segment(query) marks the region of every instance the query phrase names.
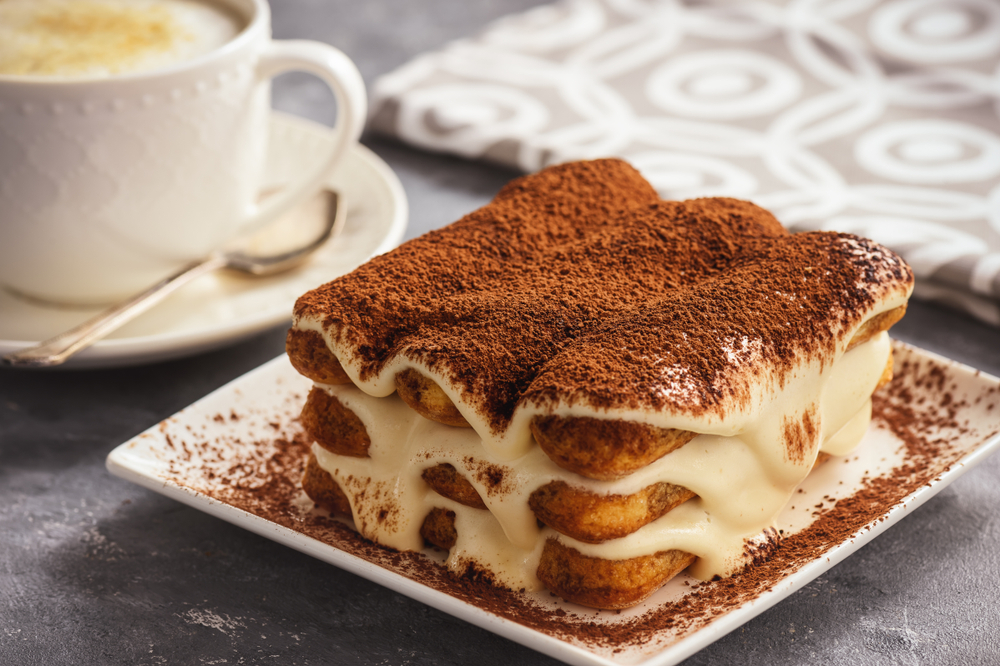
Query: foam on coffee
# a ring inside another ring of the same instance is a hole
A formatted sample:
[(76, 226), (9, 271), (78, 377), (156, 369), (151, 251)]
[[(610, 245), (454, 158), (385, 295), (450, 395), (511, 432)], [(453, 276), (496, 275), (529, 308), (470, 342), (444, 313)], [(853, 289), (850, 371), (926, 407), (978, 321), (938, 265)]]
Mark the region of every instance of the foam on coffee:
[(100, 78), (161, 68), (206, 54), (233, 39), (247, 22), (234, 12), (219, 4), (194, 0), (0, 0), (0, 75), (49, 76), (63, 78)]

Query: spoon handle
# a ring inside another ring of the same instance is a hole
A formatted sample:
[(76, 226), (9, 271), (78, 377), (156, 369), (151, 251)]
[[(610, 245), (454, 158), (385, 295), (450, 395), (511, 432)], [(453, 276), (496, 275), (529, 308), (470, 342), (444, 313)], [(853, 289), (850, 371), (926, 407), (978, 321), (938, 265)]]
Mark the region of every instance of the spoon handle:
[(60, 365), (73, 355), (97, 341), (155, 305), (182, 286), (202, 275), (226, 266), (226, 261), (221, 255), (212, 255), (205, 259), (192, 262), (144, 291), (119, 304), (114, 305), (80, 324), (37, 345), (5, 355), (2, 359), (6, 365), (28, 367), (47, 367)]

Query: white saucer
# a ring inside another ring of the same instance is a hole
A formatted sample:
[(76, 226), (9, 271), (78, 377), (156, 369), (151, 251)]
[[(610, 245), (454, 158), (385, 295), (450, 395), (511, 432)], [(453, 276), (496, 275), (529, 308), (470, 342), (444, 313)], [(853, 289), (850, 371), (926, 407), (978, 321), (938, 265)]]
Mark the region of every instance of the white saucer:
[[(342, 194), (348, 206), (346, 225), (340, 236), (320, 251), (308, 264), (291, 272), (268, 278), (248, 278), (222, 273), (202, 277), (60, 367), (87, 368), (135, 365), (188, 355), (227, 345), (290, 319), (294, 300), (306, 291), (354, 269), (371, 257), (394, 248), (403, 237), (408, 215), (406, 196), (397, 176), (378, 156), (360, 144), (351, 150), (328, 184)], [(25, 301), (0, 289), (0, 355), (23, 348), (62, 332), (95, 314), (99, 309), (62, 309)], [(323, 155), (332, 133), (327, 127), (274, 111), (271, 118), (271, 137), (265, 187), (279, 185)], [(304, 207), (297, 214), (310, 215), (309, 208)], [(260, 254), (267, 253), (267, 248), (255, 247)]]

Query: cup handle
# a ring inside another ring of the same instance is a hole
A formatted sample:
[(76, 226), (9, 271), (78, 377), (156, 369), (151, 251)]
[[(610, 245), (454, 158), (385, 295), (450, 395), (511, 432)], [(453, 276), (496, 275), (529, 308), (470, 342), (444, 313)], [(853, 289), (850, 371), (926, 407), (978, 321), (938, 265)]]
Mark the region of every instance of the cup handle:
[(245, 229), (259, 228), (291, 209), (310, 193), (320, 189), (348, 148), (358, 142), (364, 127), (367, 110), (366, 88), (362, 76), (352, 61), (338, 49), (322, 43), (303, 40), (280, 40), (271, 42), (262, 54), (257, 67), (257, 74), (260, 79), (267, 79), (288, 71), (303, 71), (315, 75), (327, 84), (334, 94), (337, 105), (337, 118), (333, 133), (334, 142), (324, 160), (309, 176), (298, 181), (279, 193), (269, 197), (262, 204), (251, 203)]

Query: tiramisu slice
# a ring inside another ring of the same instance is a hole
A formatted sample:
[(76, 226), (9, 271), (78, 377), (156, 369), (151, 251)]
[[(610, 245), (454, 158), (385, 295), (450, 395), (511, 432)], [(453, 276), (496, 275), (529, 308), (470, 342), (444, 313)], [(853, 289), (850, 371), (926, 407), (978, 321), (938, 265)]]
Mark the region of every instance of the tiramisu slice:
[(288, 354), (298, 371), (317, 382), (303, 411), (303, 424), (316, 441), (303, 486), (319, 506), (351, 516), (362, 535), (391, 548), (419, 550), (427, 541), (449, 551), (448, 566), (460, 572), (472, 566), (512, 589), (546, 587), (574, 602), (615, 609), (637, 603), (686, 566), (699, 578), (731, 574), (773, 543), (772, 520), (822, 452), (837, 455), (852, 450), (867, 429), (872, 391), (891, 377), (891, 351), (885, 331), (903, 314), (912, 285), (912, 272), (896, 255), (864, 238), (834, 233), (788, 234), (769, 213), (749, 203), (728, 199), (663, 202), (637, 172), (618, 159), (560, 165), (510, 183), (490, 204), (453, 224), (417, 239), (298, 299)]

